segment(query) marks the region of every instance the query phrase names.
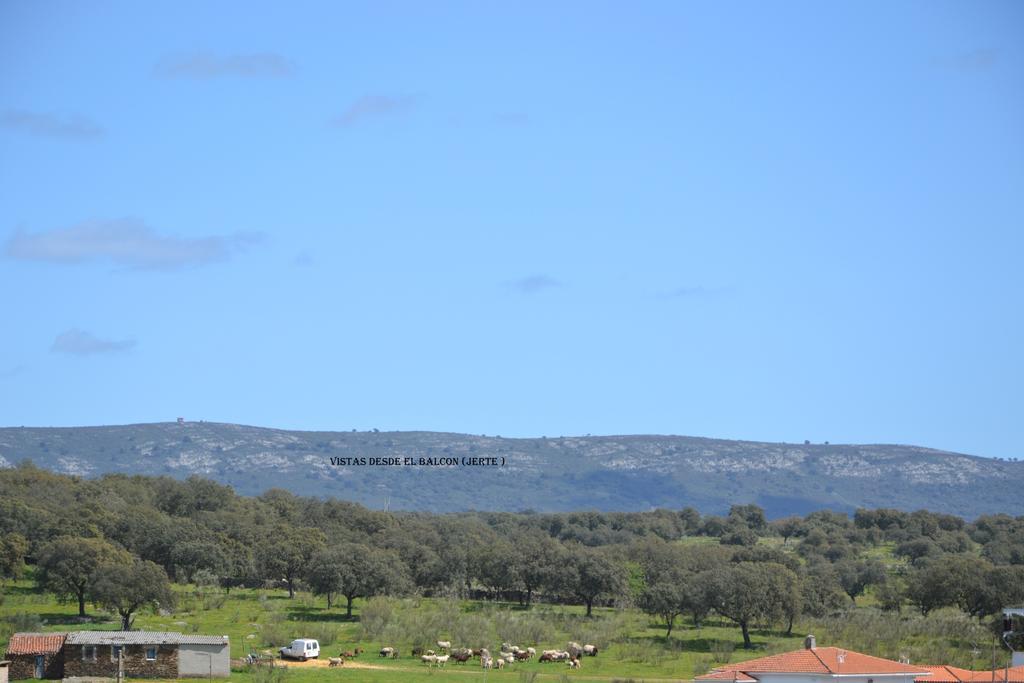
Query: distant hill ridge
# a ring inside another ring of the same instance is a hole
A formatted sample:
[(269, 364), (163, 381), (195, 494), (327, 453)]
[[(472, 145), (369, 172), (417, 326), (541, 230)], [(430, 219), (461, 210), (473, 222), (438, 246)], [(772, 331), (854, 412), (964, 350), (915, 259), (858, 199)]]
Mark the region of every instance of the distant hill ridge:
[[(68, 428), (0, 428), (0, 466), (9, 467), (24, 459), (54, 471), (90, 477), (111, 473), (208, 477), (251, 496), (277, 486), (302, 495), (329, 496), (358, 502), (373, 508), (438, 511), (483, 510), (521, 511), (617, 510), (631, 511), (692, 506), (704, 513), (723, 513), (732, 503), (758, 503), (772, 518), (827, 508), (844, 511), (866, 508), (927, 509), (971, 518), (988, 513), (1024, 514), (1024, 462), (1007, 462), (913, 446), (891, 445), (804, 445), (657, 435), (509, 438), (430, 432), (305, 432), (206, 422), (187, 422)], [(370, 466), (370, 458), (458, 458), (503, 457), (504, 467), (444, 467)]]

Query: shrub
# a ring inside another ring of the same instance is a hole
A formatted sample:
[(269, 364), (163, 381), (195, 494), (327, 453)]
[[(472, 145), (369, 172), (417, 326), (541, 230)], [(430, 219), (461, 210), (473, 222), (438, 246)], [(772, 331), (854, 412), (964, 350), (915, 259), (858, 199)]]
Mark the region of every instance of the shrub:
[(712, 660), (717, 664), (727, 664), (731, 659), (736, 645), (732, 641), (720, 640), (714, 640), (709, 643), (709, 648), (712, 656)]
[(283, 666), (275, 666), (273, 662), (265, 663), (260, 663), (251, 665), (246, 669), (252, 678), (252, 683), (283, 683), (287, 675), (287, 669)]
[(369, 598), (364, 605), (360, 612), (360, 623), (364, 639), (371, 640), (379, 638), (385, 631), (393, 619), (398, 601), (392, 598), (378, 596)]

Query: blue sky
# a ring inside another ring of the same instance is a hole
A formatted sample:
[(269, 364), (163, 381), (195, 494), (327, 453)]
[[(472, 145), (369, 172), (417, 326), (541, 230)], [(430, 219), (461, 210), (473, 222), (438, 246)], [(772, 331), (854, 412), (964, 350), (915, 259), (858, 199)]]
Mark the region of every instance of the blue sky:
[(1024, 274), (1024, 5), (1018, 2), (658, 3), (124, 3), (7, 1), (0, 4), (0, 285), (4, 301), (0, 342), (0, 424), (75, 425), (201, 419), (305, 429), (432, 429), (515, 436), (662, 433), (778, 441), (899, 442), (1007, 458), (1024, 456)]

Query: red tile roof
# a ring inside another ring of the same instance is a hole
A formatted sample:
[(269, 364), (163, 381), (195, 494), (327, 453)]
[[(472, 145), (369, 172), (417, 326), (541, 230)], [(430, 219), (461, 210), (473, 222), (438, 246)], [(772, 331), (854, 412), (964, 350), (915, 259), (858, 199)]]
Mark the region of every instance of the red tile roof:
[(1019, 666), (1006, 669), (1001, 669), (973, 672), (973, 676), (968, 680), (974, 683), (989, 683), (993, 681), (996, 683), (1002, 683), (1007, 680), (1010, 683), (1024, 683), (1024, 666)]
[(756, 683), (756, 679), (742, 672), (733, 670), (733, 671), (716, 670), (705, 674), (696, 678), (703, 680), (713, 680), (736, 681), (742, 683)]
[(7, 655), (23, 655), (50, 654), (58, 652), (62, 648), (67, 634), (61, 633), (16, 633), (11, 636), (7, 650)]
[(918, 683), (923, 683), (926, 681), (929, 683), (963, 683), (971, 681), (972, 677), (975, 672), (969, 670), (956, 667), (941, 665), (937, 666), (927, 665), (923, 665), (923, 668), (931, 672), (931, 675), (914, 679)]
[(721, 674), (729, 672), (741, 672), (746, 674), (767, 673), (812, 673), (836, 675), (849, 675), (854, 674), (875, 675), (896, 674), (926, 676), (929, 672), (927, 667), (915, 666), (834, 647), (821, 647), (813, 649), (804, 649), (760, 658), (716, 668), (712, 673), (695, 678), (698, 680), (732, 678), (731, 674), (723, 677)]
[(1006, 680), (1010, 683), (1024, 683), (1024, 665), (1007, 669), (1002, 669), (979, 671), (975, 671), (949, 666), (924, 666), (932, 672), (932, 676), (916, 678), (916, 683), (993, 683), (1002, 683)]

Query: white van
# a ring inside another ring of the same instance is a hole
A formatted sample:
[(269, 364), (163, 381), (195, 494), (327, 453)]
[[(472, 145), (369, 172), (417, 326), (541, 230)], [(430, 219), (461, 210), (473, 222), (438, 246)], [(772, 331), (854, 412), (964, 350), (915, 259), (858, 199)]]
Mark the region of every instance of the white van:
[(305, 660), (318, 657), (320, 650), (318, 641), (313, 639), (296, 639), (287, 647), (280, 648), (280, 653), (283, 658), (290, 658), (294, 659)]

